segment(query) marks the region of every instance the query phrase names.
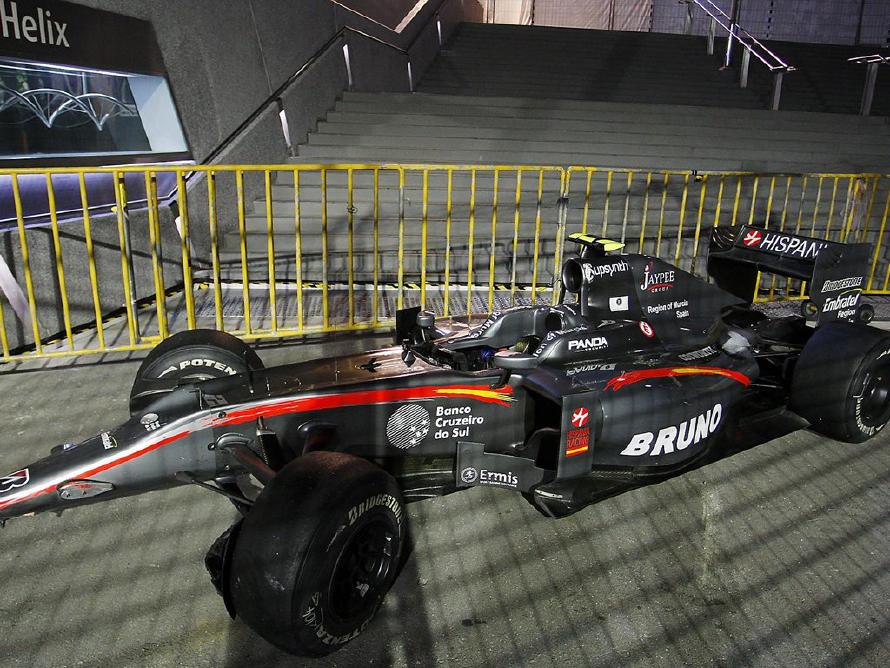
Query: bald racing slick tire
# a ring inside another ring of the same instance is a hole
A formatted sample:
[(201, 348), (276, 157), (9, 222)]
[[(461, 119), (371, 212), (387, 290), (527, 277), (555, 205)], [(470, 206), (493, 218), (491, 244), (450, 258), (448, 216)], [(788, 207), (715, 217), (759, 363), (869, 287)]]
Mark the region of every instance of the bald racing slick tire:
[(406, 518), (402, 497), (393, 477), (374, 464), (348, 454), (319, 451), (302, 456), (285, 466), (265, 488), (244, 520), (232, 553), (229, 589), (236, 614), (259, 635), (289, 653), (316, 656), (330, 653), (361, 633), (369, 625), (396, 575), (406, 540)]
[(215, 330), (198, 329), (177, 333), (156, 346), (143, 361), (138, 370), (130, 393), (130, 414), (137, 415), (157, 396), (156, 385), (151, 381), (164, 380), (177, 381), (173, 385), (185, 382), (193, 382), (243, 373), (249, 370), (258, 370), (264, 367), (259, 357), (248, 344), (227, 333)]
[(890, 419), (890, 335), (882, 331), (856, 323), (832, 322), (819, 327), (806, 344), (794, 368), (791, 387), (790, 405), (793, 410), (809, 421), (814, 430), (837, 440), (854, 443), (864, 442), (881, 430)]

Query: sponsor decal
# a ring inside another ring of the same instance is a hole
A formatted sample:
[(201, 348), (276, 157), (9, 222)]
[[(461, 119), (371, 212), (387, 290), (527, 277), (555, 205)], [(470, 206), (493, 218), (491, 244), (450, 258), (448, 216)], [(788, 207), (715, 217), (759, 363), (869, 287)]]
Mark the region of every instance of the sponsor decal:
[[(321, 592), (314, 592), (310, 598), (308, 607), (301, 616), (304, 624), (314, 631), (316, 637), (324, 644), (334, 646), (345, 644), (362, 633), (371, 621), (372, 617), (368, 618), (352, 631), (346, 634), (338, 636), (332, 635), (324, 626), (324, 611), (320, 604), (321, 600)], [(370, 588), (366, 584), (356, 589), (363, 598)]]
[(401, 527), (402, 510), (398, 500), (394, 497), (385, 493), (381, 493), (370, 497), (350, 509), (347, 514), (347, 526), (351, 526), (360, 517), (369, 510), (375, 507), (381, 506), (387, 508), (392, 511)]
[(478, 477), (478, 472), (476, 468), (470, 467), (465, 467), (461, 472), (460, 476), (462, 481), (467, 484), (471, 484), (475, 482)]
[(750, 247), (759, 245), (762, 240), (763, 236), (758, 230), (752, 229), (746, 233), (743, 239), (743, 244)]
[(623, 295), (625, 296), (611, 297), (609, 299), (609, 307), (610, 311), (615, 312), (629, 311), (629, 299), (627, 295)]
[(605, 387), (606, 390), (610, 389), (616, 391), (624, 387), (641, 381), (658, 378), (675, 377), (684, 377), (696, 375), (717, 375), (729, 378), (747, 387), (751, 381), (749, 377), (739, 372), (719, 367), (697, 366), (688, 367), (668, 367), (627, 371), (609, 380)]
[(512, 471), (500, 472), (491, 471), (486, 469), (479, 470), (478, 485), (500, 486), (510, 488), (518, 488), (518, 478)]
[(688, 300), (678, 300), (662, 304), (647, 306), (647, 315), (655, 315), (664, 312), (674, 312), (676, 318), (681, 319), (689, 316), (688, 306), (689, 304)]
[(436, 418), (434, 425), (437, 430), (434, 434), (436, 440), (451, 438), (464, 438), (470, 435), (471, 427), (484, 424), (485, 417), (473, 415), (472, 406), (449, 407), (437, 406), (435, 414)]
[(52, 20), (50, 11), (39, 7), (35, 7), (35, 15), (23, 13), (19, 14), (19, 5), (14, 1), (0, 0), (0, 26), (3, 38), (21, 40), (33, 43), (71, 48), (66, 36), (68, 24)]
[(590, 337), (579, 339), (570, 340), (568, 343), (568, 351), (586, 351), (603, 349), (608, 347), (608, 342), (606, 338), (601, 336), (596, 337)]
[(159, 416), (155, 413), (148, 413), (141, 417), (140, 422), (145, 428), (148, 432), (154, 431), (160, 428), (161, 426), (159, 419)]
[(862, 285), (863, 277), (857, 276), (834, 280), (826, 280), (823, 284), (821, 291), (826, 292), (858, 287)]
[(479, 327), (466, 336), (468, 338), (473, 339), (481, 337), (501, 316), (501, 311), (495, 309)]
[(722, 417), (722, 405), (718, 403), (711, 408), (697, 416), (685, 421), (680, 424), (661, 428), (656, 435), (652, 432), (642, 432), (633, 435), (625, 448), (619, 454), (627, 456), (640, 456), (644, 455), (655, 456), (681, 451), (706, 439), (716, 431), (720, 424)]
[(107, 450), (113, 449), (117, 447), (117, 443), (114, 437), (107, 432), (102, 432), (100, 436), (102, 444), (104, 449)]
[(715, 355), (719, 352), (714, 348), (710, 346), (704, 348), (686, 353), (682, 353), (677, 356), (684, 361), (693, 361), (699, 359), (704, 359)]
[(829, 299), (823, 304), (822, 313), (831, 313), (837, 311), (837, 317), (842, 318), (854, 316), (861, 292), (861, 289), (852, 289), (844, 292), (835, 297)]
[(642, 333), (648, 338), (652, 338), (654, 335), (654, 331), (652, 327), (647, 322), (639, 321), (639, 327)]
[(184, 360), (163, 370), (157, 377), (161, 378), (170, 373), (178, 371), (182, 371), (193, 367), (197, 369), (214, 369), (223, 372), (228, 375), (236, 375), (236, 370), (227, 364), (214, 360), (202, 358), (191, 358), (193, 359)]
[(566, 437), (565, 456), (569, 457), (583, 454), (587, 452), (589, 447), (590, 430), (589, 423), (590, 411), (584, 407), (580, 407), (573, 410), (570, 420), (572, 428), (567, 431)]
[(614, 371), (617, 367), (617, 363), (589, 363), (576, 366), (571, 368), (566, 371), (566, 375), (570, 377), (577, 374), (594, 371)]
[(667, 270), (657, 272), (653, 271), (653, 262), (650, 261), (645, 267), (643, 279), (640, 285), (640, 289), (647, 292), (661, 292), (666, 291), (672, 288), (675, 277), (675, 270)]
[(752, 249), (780, 254), (791, 255), (803, 259), (815, 259), (820, 251), (827, 246), (826, 242), (817, 241), (784, 234), (747, 228), (745, 235), (742, 239), (743, 244)]
[(399, 408), (387, 419), (386, 434), (391, 445), (401, 449), (407, 449), (415, 446), (422, 442), (429, 432), (431, 421), (430, 413), (423, 406), (416, 404), (407, 404)]
[(579, 428), (584, 427), (588, 423), (589, 417), (589, 410), (583, 407), (580, 407), (573, 412), (571, 420), (573, 426)]
[(568, 457), (580, 455), (588, 452), (589, 446), (590, 428), (584, 428), (582, 429), (575, 429), (567, 431), (566, 442), (566, 446), (565, 455)]
[(535, 357), (540, 356), (546, 349), (549, 343), (559, 337), (561, 337), (574, 332), (583, 331), (587, 331), (587, 326), (577, 326), (569, 329), (548, 332), (543, 339), (541, 343), (533, 353)]
[(25, 468), (0, 478), (0, 494), (4, 494), (16, 488), (22, 487), (28, 484), (30, 480), (29, 469)]
[(587, 263), (582, 264), (583, 281), (588, 284), (592, 283), (598, 278), (605, 276), (611, 277), (615, 274), (627, 271), (630, 266), (624, 261), (619, 261), (606, 264), (595, 265)]

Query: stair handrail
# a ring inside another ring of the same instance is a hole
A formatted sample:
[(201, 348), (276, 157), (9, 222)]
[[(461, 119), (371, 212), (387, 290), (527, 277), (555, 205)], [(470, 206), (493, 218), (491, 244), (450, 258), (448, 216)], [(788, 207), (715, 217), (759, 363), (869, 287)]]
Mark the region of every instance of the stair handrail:
[(851, 63), (867, 65), (867, 71), (864, 83), (859, 114), (865, 116), (870, 115), (878, 71), (880, 65), (890, 64), (890, 57), (879, 53), (852, 57), (846, 60)]
[[(341, 27), (289, 77), (274, 91), (256, 107), (254, 111), (229, 135), (212, 151), (203, 159), (202, 164), (209, 164), (227, 149), (242, 132), (273, 104), (280, 105), (282, 96), (286, 90), (305, 74), (307, 70), (333, 47), (344, 39), (347, 33), (359, 35), (394, 50), (399, 53), (410, 57), (410, 51), (424, 33), (424, 28), (428, 25), (439, 20), (442, 7), (452, 0), (439, 0), (438, 5), (432, 13), (424, 27), (420, 28), (408, 44), (402, 47), (357, 28), (347, 25)], [(409, 80), (409, 86), (413, 89), (413, 78), (411, 73), (409, 60), (408, 76)], [(356, 14), (351, 8), (337, 4), (342, 8)], [(442, 36), (440, 28), (439, 33), (440, 48), (442, 45)], [(351, 90), (352, 82), (350, 73), (349, 87)], [(396, 32), (388, 28), (392, 32)]]
[(727, 44), (723, 67), (729, 67), (730, 63), (733, 41), (737, 41), (744, 48), (738, 84), (743, 88), (747, 87), (750, 58), (752, 54), (773, 74), (773, 85), (770, 104), (771, 110), (778, 110), (781, 96), (781, 90), (784, 73), (796, 71), (795, 67), (786, 62), (743, 27), (732, 17), (727, 14), (711, 0), (679, 0), (680, 4), (686, 4), (685, 33), (691, 34), (693, 5), (699, 8), (710, 17), (708, 32), (708, 54), (713, 56), (715, 33), (718, 25), (727, 35)]

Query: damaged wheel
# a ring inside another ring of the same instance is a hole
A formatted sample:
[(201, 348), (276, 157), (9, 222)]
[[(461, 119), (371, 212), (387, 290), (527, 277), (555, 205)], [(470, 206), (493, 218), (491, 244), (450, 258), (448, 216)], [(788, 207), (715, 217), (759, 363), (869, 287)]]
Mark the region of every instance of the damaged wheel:
[(332, 652), (361, 633), (371, 621), (398, 572), (406, 533), (406, 519), (401, 494), (392, 476), (370, 462), (347, 454), (319, 451), (300, 457), (283, 468), (262, 492), (242, 525), (232, 553), (229, 588), (236, 613), (259, 635), (284, 650), (295, 654), (319, 656)]

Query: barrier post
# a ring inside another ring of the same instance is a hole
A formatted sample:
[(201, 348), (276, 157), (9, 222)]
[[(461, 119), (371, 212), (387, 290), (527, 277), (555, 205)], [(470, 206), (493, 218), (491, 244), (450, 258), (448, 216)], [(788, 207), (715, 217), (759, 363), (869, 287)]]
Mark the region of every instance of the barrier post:
[(249, 274), (247, 256), (247, 241), (246, 237), (244, 181), (243, 170), (237, 169), (236, 173), (237, 208), (241, 262), (242, 296), (244, 327), (244, 331), (247, 335), (252, 334), (250, 297), (249, 292)]
[(207, 176), (208, 216), (211, 252), (215, 324), (217, 330), (224, 330), (220, 266), (216, 193), (216, 175), (214, 171), (208, 171)]
[(555, 305), (558, 303), (561, 296), (561, 268), (567, 218), (568, 203), (569, 201), (568, 180), (566, 172), (560, 169), (560, 193), (557, 205), (557, 224), (555, 250), (554, 275), (552, 286), (551, 302)]
[(127, 315), (129, 342), (131, 347), (135, 345), (137, 338), (141, 336), (136, 305), (137, 299), (136, 284), (133, 269), (127, 194), (124, 172), (116, 172), (115, 177), (115, 192), (122, 274), (125, 306)]
[(186, 306), (188, 329), (196, 329), (196, 321), (193, 286), (190, 258), (190, 237), (188, 203), (184, 175), (181, 170), (176, 170), (177, 186), (180, 221), (180, 233), (183, 283)]
[(74, 347), (69, 305), (60, 237), (59, 233), (58, 218), (55, 193), (51, 173), (46, 172), (46, 186), (55, 260), (56, 275), (62, 311), (64, 329), (69, 346)]
[(39, 354), (42, 350), (42, 344), (40, 335), (36, 296), (34, 291), (33, 278), (31, 270), (29, 249), (24, 222), (23, 208), (17, 174), (12, 175), (13, 196), (22, 255), (22, 260), (25, 276), (26, 290), (28, 301), (32, 332), (34, 339), (35, 349)]
[(491, 233), (489, 249), (489, 274), (488, 297), (488, 310), (492, 311), (494, 302), (495, 269), (496, 261), (496, 233), (498, 200), (499, 172), (496, 168), (493, 174), (493, 195), (491, 225)]
[(512, 247), (511, 279), (510, 288), (510, 306), (515, 305), (515, 301), (517, 270), (518, 254), (521, 208), (521, 185), (523, 169), (520, 166), (516, 171), (516, 184), (514, 206), (514, 223)]

